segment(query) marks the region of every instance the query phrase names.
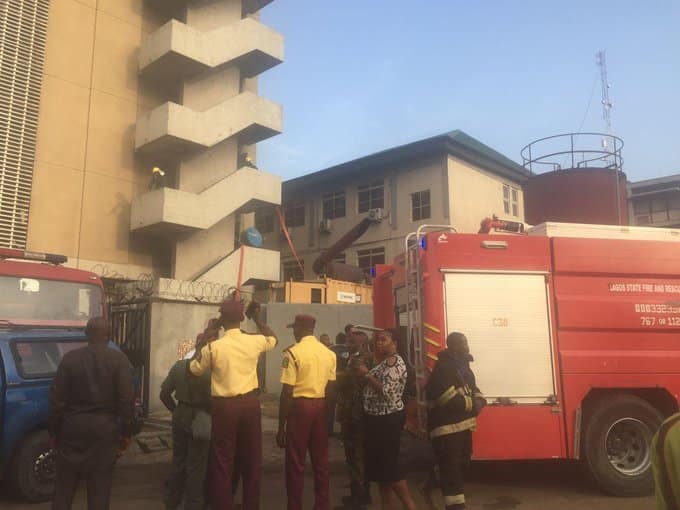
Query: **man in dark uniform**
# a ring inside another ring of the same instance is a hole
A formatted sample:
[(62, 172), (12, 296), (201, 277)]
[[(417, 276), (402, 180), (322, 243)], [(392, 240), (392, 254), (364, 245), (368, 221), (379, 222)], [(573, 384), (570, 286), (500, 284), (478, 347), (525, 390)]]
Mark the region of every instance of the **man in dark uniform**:
[(342, 501), (345, 508), (354, 509), (364, 508), (371, 503), (369, 485), (365, 478), (364, 460), (363, 419), (364, 415), (363, 406), (363, 391), (366, 384), (365, 379), (349, 368), (362, 363), (371, 368), (373, 364), (372, 356), (369, 349), (368, 335), (359, 331), (350, 331), (347, 341), (347, 350), (348, 356), (344, 363), (343, 369), (338, 376), (338, 392), (340, 401), (339, 412), (341, 423), (341, 430), (345, 456), (350, 482), (350, 495), (343, 497)]
[[(441, 485), (446, 510), (460, 510), (465, 508), (465, 499), (463, 491), (464, 475), (470, 464), (472, 452), (472, 432), (476, 425), (476, 416), (485, 402), (476, 384), (475, 376), (469, 365), (473, 358), (470, 354), (467, 339), (462, 333), (454, 332), (447, 337), (447, 349), (439, 353), (437, 361), (425, 388), (428, 405), (428, 425), (429, 433), (440, 470)], [(431, 485), (427, 484), (425, 491), (431, 490)]]
[(134, 409), (134, 396), (128, 361), (124, 354), (108, 347), (109, 329), (106, 321), (102, 316), (88, 320), (85, 332), (90, 345), (65, 354), (58, 368), (49, 396), (49, 430), (51, 441), (57, 448), (57, 471), (52, 510), (70, 510), (79, 481), (86, 480), (88, 505), (90, 509), (108, 509), (112, 482), (113, 471), (116, 460), (129, 446)]
[[(189, 374), (189, 360), (176, 361), (161, 386), (160, 399), (172, 414), (173, 451), (171, 472), (166, 482), (164, 502), (167, 509), (174, 510), (184, 502), (183, 508), (187, 510), (201, 510), (205, 507), (204, 488), (210, 448), (210, 441), (206, 438), (195, 438), (192, 429), (192, 421), (199, 411), (210, 413), (210, 371), (198, 377)], [(196, 338), (196, 350), (202, 349), (207, 341), (206, 334), (202, 333)]]

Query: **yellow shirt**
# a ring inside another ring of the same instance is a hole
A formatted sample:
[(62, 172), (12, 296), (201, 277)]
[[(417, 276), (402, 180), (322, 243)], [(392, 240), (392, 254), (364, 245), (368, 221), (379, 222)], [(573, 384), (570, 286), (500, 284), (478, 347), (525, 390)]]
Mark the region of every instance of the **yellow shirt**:
[(228, 329), (221, 338), (204, 347), (201, 351), (201, 360), (193, 360), (190, 365), (191, 372), (198, 376), (211, 369), (211, 395), (219, 397), (231, 397), (247, 393), (258, 388), (257, 365), (260, 354), (274, 348), (277, 343), (276, 337), (266, 337), (260, 334), (247, 334), (238, 329)]
[(293, 386), (293, 398), (324, 398), (327, 382), (336, 380), (336, 355), (313, 336), (305, 336), (297, 343), (284, 351), (281, 379), (282, 383)]

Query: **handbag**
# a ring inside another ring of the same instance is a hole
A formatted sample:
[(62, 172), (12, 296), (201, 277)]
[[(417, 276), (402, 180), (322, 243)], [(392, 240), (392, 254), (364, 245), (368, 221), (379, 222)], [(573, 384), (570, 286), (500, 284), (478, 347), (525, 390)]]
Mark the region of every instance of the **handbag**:
[[(212, 420), (211, 414), (202, 409), (194, 408), (194, 415), (191, 424), (191, 429), (193, 440), (210, 440), (211, 436)], [(194, 400), (191, 388), (191, 384), (189, 384), (189, 392), (193, 403)], [(208, 344), (211, 357), (211, 366), (212, 364), (212, 352), (209, 344)]]

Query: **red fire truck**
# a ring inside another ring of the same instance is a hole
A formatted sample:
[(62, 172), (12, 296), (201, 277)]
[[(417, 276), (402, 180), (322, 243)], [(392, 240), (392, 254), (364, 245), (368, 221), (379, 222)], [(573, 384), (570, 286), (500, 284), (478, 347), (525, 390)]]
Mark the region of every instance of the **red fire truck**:
[(408, 361), (415, 368), (419, 427), (424, 429), (424, 403), (421, 389), (450, 332), (461, 331), (469, 338), (478, 384), (490, 404), (480, 414), (474, 438), (475, 459), (580, 459), (592, 479), (609, 494), (629, 496), (647, 494), (652, 490), (651, 439), (663, 419), (678, 410), (680, 383), (680, 230), (549, 223), (531, 228), (525, 235), (459, 234), (451, 227), (423, 226), (405, 239), (405, 252), (390, 265), (376, 266), (374, 290), (374, 322), (380, 328), (403, 327), (408, 341)]

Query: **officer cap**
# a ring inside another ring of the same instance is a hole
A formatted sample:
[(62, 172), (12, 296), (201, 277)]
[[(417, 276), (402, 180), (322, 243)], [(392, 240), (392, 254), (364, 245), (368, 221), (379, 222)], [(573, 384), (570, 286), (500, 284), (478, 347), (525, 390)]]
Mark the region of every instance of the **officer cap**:
[(295, 321), (287, 326), (288, 328), (292, 328), (296, 326), (303, 328), (309, 329), (313, 329), (317, 320), (313, 316), (304, 314), (300, 314), (295, 316)]

